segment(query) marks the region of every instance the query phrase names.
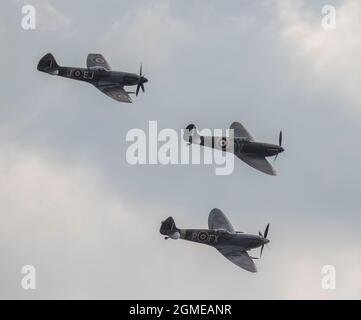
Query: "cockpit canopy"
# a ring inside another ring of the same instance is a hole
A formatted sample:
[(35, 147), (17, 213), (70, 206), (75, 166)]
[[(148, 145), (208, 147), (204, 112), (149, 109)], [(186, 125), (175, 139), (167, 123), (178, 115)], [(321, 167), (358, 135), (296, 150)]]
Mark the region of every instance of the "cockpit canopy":
[(106, 71), (106, 69), (102, 66), (93, 66), (88, 69), (99, 71)]
[(243, 143), (245, 142), (249, 142), (251, 140), (247, 137), (236, 137), (234, 138)]
[(231, 234), (228, 230), (224, 229), (218, 229), (217, 231), (222, 235), (231, 235)]

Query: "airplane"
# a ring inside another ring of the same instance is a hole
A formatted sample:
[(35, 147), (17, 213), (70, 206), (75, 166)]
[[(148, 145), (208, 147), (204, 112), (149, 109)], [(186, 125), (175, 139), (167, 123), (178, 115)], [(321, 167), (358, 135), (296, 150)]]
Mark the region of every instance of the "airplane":
[(264, 173), (275, 176), (276, 172), (270, 163), (266, 159), (266, 157), (275, 156), (275, 161), (280, 153), (284, 151), (282, 147), (282, 130), (279, 134), (279, 145), (257, 142), (254, 139), (244, 126), (238, 122), (233, 122), (230, 127), (233, 132), (233, 139), (229, 137), (223, 137), (203, 136), (199, 135), (195, 125), (191, 124), (187, 126), (184, 132), (183, 138), (189, 145), (193, 143), (227, 152), (232, 152), (240, 159), (252, 167)]
[[(58, 65), (52, 54), (49, 53), (40, 59), (36, 70), (50, 74), (87, 82), (93, 85), (105, 94), (114, 99), (121, 102), (131, 103), (133, 101), (128, 94), (134, 94), (138, 95), (140, 88), (144, 93), (144, 83), (148, 82), (148, 80), (142, 73), (142, 66), (141, 64), (139, 74), (129, 73), (124, 72), (112, 71), (104, 57), (100, 54), (88, 54), (87, 59), (87, 68), (65, 67)], [(124, 86), (133, 86), (136, 85), (136, 92), (129, 92), (124, 89)]]
[(248, 255), (247, 251), (260, 247), (261, 247), (260, 256), (261, 258), (264, 246), (270, 242), (267, 238), (269, 229), (269, 225), (268, 223), (263, 235), (260, 231), (258, 235), (246, 234), (235, 230), (225, 215), (220, 209), (215, 208), (210, 211), (208, 222), (208, 229), (181, 229), (177, 228), (172, 217), (169, 217), (161, 223), (160, 233), (165, 236), (165, 239), (171, 239), (175, 240), (180, 239), (191, 241), (203, 244), (209, 245), (215, 248), (230, 261), (240, 267), (250, 272), (257, 273), (257, 269), (253, 260), (254, 259), (258, 259), (258, 257), (253, 257)]

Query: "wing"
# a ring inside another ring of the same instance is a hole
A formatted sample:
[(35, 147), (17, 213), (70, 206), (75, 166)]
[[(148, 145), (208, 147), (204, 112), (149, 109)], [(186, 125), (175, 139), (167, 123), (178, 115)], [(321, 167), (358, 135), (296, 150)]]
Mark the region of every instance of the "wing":
[(129, 95), (128, 94), (121, 85), (117, 84), (112, 84), (98, 85), (97, 83), (96, 87), (105, 94), (114, 99), (121, 102), (131, 103), (132, 101)]
[(249, 139), (250, 141), (254, 141), (253, 137), (251, 135), (243, 125), (238, 122), (233, 122), (229, 128), (234, 130), (234, 137), (245, 137)]
[(252, 167), (264, 173), (275, 176), (276, 172), (272, 166), (266, 159), (265, 157), (255, 154), (239, 153), (235, 153), (237, 157)]
[(112, 70), (111, 69), (109, 65), (105, 59), (101, 54), (88, 54), (87, 59), (87, 68), (91, 68), (102, 67), (108, 71)]
[(231, 233), (235, 233), (234, 229), (232, 225), (222, 211), (216, 208), (212, 209), (209, 215), (208, 221), (208, 225), (209, 229), (223, 229), (228, 231)]
[(246, 251), (244, 251), (238, 247), (234, 246), (219, 246), (215, 248), (224, 256), (233, 263), (242, 268), (248, 271), (253, 273), (257, 272), (257, 269), (254, 262), (250, 257)]

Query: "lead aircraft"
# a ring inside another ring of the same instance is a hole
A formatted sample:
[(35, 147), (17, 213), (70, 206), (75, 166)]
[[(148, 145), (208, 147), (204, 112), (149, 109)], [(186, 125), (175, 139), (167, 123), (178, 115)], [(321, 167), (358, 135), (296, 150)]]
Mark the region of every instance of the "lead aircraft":
[[(128, 94), (133, 94), (138, 95), (140, 88), (144, 93), (144, 83), (148, 82), (148, 80), (142, 73), (142, 66), (141, 64), (139, 74), (115, 71), (112, 70), (104, 57), (100, 54), (89, 54), (87, 58), (87, 68), (71, 67), (67, 67), (59, 66), (52, 54), (48, 53), (39, 61), (37, 69), (42, 72), (63, 77), (87, 82), (93, 85), (105, 94), (114, 99), (121, 102), (131, 103), (133, 101)], [(127, 91), (124, 87), (126, 86), (136, 86), (136, 92)]]

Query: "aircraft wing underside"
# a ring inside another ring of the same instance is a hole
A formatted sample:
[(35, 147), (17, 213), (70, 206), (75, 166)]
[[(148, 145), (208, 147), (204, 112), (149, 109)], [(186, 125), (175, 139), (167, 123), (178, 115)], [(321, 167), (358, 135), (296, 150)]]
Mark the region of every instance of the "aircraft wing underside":
[(224, 256), (230, 261), (240, 267), (250, 272), (257, 272), (257, 269), (254, 262), (250, 257), (246, 251), (242, 251), (239, 247), (233, 246), (219, 246), (215, 248)]
[(264, 173), (275, 176), (276, 172), (272, 166), (266, 159), (265, 157), (255, 154), (239, 153), (235, 153), (236, 156), (249, 165), (254, 168)]
[(97, 88), (105, 94), (114, 99), (121, 102), (131, 103), (132, 101), (129, 95), (128, 94), (121, 85), (117, 84), (106, 84), (102, 85), (95, 85)]

